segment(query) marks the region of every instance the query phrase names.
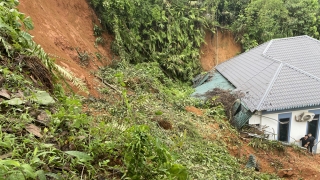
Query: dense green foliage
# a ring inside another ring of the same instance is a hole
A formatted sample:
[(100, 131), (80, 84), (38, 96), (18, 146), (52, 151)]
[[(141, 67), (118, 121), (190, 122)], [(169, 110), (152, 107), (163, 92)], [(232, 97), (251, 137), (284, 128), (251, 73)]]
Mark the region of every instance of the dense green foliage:
[[(318, 0), (267, 0), (269, 1), (261, 0), (254, 0), (249, 2), (244, 0), (247, 4), (243, 3), (236, 19), (232, 22), (228, 22), (227, 26), (230, 26), (233, 31), (237, 34), (240, 41), (243, 45), (244, 50), (250, 49), (262, 43), (275, 38), (288, 37), (300, 35), (308, 35), (315, 38), (319, 38), (319, 12), (320, 12)], [(227, 11), (233, 8), (235, 7), (230, 6), (223, 11)], [(234, 6), (237, 8), (238, 4)]]
[(169, 76), (183, 80), (190, 80), (196, 74), (200, 72), (199, 60), (199, 49), (200, 45), (203, 41), (205, 27), (209, 28), (214, 22), (211, 17), (213, 15), (207, 13), (209, 7), (216, 6), (212, 3), (205, 2), (201, 3), (192, 3), (188, 0), (125, 0), (121, 1), (115, 0), (108, 1), (102, 0), (92, 0), (91, 4), (100, 17), (102, 26), (107, 29), (115, 35), (115, 39), (112, 47), (115, 53), (119, 55), (121, 59), (125, 59), (135, 63), (142, 62), (158, 62), (161, 67)]
[(113, 50), (119, 54), (121, 58), (129, 60), (132, 62), (144, 62), (157, 61), (166, 73), (173, 77), (177, 77), (183, 80), (189, 80), (195, 74), (199, 72), (199, 63), (198, 65), (200, 43), (203, 41), (204, 33), (203, 29), (207, 28), (214, 30), (218, 26), (232, 30), (237, 35), (237, 39), (242, 43), (245, 50), (250, 49), (262, 43), (274, 38), (287, 37), (301, 35), (308, 35), (318, 39), (319, 35), (319, 2), (316, 0), (262, 0), (203, 0), (199, 1), (177, 0), (149, 0), (145, 1), (139, 0), (128, 0), (122, 1), (112, 0), (108, 1), (102, 0), (92, 0), (91, 3), (101, 20), (103, 27), (116, 35), (113, 46)]

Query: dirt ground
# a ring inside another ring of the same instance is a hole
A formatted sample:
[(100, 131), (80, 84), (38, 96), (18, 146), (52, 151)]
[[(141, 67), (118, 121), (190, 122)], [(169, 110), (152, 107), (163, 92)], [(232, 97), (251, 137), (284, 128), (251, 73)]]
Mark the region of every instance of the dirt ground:
[[(94, 45), (95, 38), (93, 35), (93, 23), (97, 24), (98, 20), (93, 11), (89, 6), (86, 0), (54, 0), (49, 1), (35, 0), (20, 0), (19, 10), (32, 18), (36, 29), (29, 32), (34, 36), (34, 40), (43, 47), (46, 52), (55, 57), (57, 63), (72, 72), (78, 77), (83, 79), (87, 84), (91, 95), (97, 97), (101, 96), (96, 89), (102, 86), (99, 80), (94, 77), (91, 72), (96, 70), (100, 67), (109, 64), (113, 58), (110, 48), (110, 44), (113, 38), (105, 32), (103, 36), (106, 41), (105, 45), (97, 48)], [(294, 173), (289, 179), (320, 179), (320, 154), (315, 156), (300, 154), (289, 148), (285, 154), (278, 154), (275, 152), (259, 152), (248, 146), (248, 142), (233, 135), (232, 141), (225, 139), (229, 144), (229, 150), (231, 154), (239, 158), (247, 158), (250, 154), (254, 154), (258, 159), (262, 168), (262, 172), (271, 172), (278, 173), (280, 169), (275, 166), (281, 164), (283, 169), (287, 169), (291, 168)], [(225, 30), (219, 31), (215, 34), (207, 32), (205, 39), (206, 43), (202, 45), (201, 49), (202, 53), (201, 60), (201, 64), (204, 70), (210, 70), (218, 63), (220, 63), (232, 57), (241, 52), (241, 46), (235, 43), (232, 34)], [(76, 47), (82, 52), (86, 51), (90, 55), (94, 55), (97, 51), (107, 59), (101, 62), (96, 60), (89, 61), (88, 67), (80, 65), (80, 60), (76, 51)], [(215, 139), (215, 131), (219, 126), (213, 123), (207, 127), (210, 133), (206, 135), (206, 138)], [(194, 107), (187, 107), (186, 110), (201, 116), (202, 111)], [(240, 147), (233, 144), (236, 140), (244, 144)], [(73, 88), (78, 94), (85, 95), (84, 93), (79, 91), (75, 88)], [(229, 136), (232, 134), (226, 130), (224, 136)]]
[(203, 70), (208, 71), (215, 67), (217, 65), (231, 58), (240, 53), (241, 53), (241, 46), (240, 44), (235, 42), (233, 34), (230, 32), (231, 31), (218, 29), (214, 34), (210, 31), (206, 31), (205, 41), (206, 42), (202, 44), (201, 49), (201, 58), (200, 60)]
[[(98, 24), (98, 20), (93, 11), (89, 6), (86, 0), (52, 0), (48, 1), (36, 0), (20, 0), (20, 4), (18, 7), (20, 11), (31, 17), (35, 27), (30, 33), (34, 38), (35, 42), (41, 45), (46, 52), (52, 57), (56, 58), (56, 63), (61, 66), (74, 73), (78, 77), (84, 80), (87, 84), (91, 96), (99, 97), (99, 94), (97, 88), (102, 85), (99, 80), (93, 77), (90, 71), (95, 70), (104, 65), (110, 64), (112, 58), (112, 54), (110, 48), (110, 44), (113, 38), (105, 32), (103, 36), (106, 42), (102, 47), (101, 45), (97, 48), (94, 46), (95, 38), (93, 34), (93, 23)], [(80, 65), (80, 60), (78, 57), (77, 48), (82, 54), (86, 51), (90, 58), (88, 66)], [(107, 59), (101, 62), (96, 59), (94, 60), (95, 53), (99, 53)], [(86, 94), (77, 90), (74, 86), (73, 88), (78, 94), (85, 95)]]
[[(229, 153), (235, 157), (242, 160), (246, 163), (251, 153), (256, 157), (261, 168), (260, 172), (274, 173), (285, 179), (300, 180), (316, 180), (320, 179), (320, 154), (312, 155), (308, 153), (299, 152), (295, 150), (291, 147), (287, 147), (285, 152), (279, 152), (275, 150), (271, 151), (266, 151), (255, 149), (248, 145), (250, 138), (241, 138), (226, 128), (222, 130), (217, 123), (210, 123), (207, 127), (202, 127), (202, 131), (204, 134), (204, 138), (211, 140), (215, 140), (222, 137), (228, 146)], [(201, 115), (197, 112), (202, 112), (201, 110), (191, 106), (186, 107), (186, 111), (199, 115)], [(285, 170), (289, 171), (292, 175), (288, 177), (282, 175)]]

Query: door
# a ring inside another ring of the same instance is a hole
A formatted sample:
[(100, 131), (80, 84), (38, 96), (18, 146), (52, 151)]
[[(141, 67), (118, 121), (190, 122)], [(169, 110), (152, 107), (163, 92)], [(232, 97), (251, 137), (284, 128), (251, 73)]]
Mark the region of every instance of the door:
[(289, 126), (290, 118), (282, 118), (280, 119), (279, 120), (279, 125), (278, 140), (281, 141), (285, 142), (289, 142)]
[(307, 127), (308, 132), (306, 133), (311, 133), (313, 137), (315, 137), (317, 140), (318, 132), (318, 125), (319, 119), (318, 121), (319, 117), (319, 114), (316, 114), (314, 117), (314, 119), (312, 121), (308, 122), (308, 129)]
[[(315, 139), (315, 145), (316, 145), (318, 137), (318, 130), (319, 118), (319, 114), (315, 114), (315, 115), (312, 121), (308, 122), (307, 125), (307, 133), (311, 133), (314, 138), (315, 136), (316, 141)], [(314, 146), (313, 148), (313, 152), (316, 152), (317, 146)]]

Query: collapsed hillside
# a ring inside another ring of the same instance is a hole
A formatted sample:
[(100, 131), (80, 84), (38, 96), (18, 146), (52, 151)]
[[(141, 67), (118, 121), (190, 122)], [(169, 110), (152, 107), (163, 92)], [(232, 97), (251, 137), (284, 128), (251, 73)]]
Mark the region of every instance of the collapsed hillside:
[[(262, 163), (262, 172), (277, 172), (281, 169), (289, 167), (298, 172), (293, 177), (298, 178), (316, 179), (318, 174), (317, 167), (318, 158), (296, 153), (289, 149), (283, 158), (283, 154), (277, 155), (277, 152), (261, 154), (246, 146), (249, 142), (240, 140), (234, 129), (225, 120), (220, 108), (205, 109), (205, 115), (197, 116), (183, 110), (188, 105), (200, 105), (187, 98), (190, 93), (191, 89), (183, 85), (179, 88), (166, 78), (156, 66), (144, 64), (133, 67), (125, 63), (115, 64), (116, 69), (105, 68), (99, 76), (113, 86), (108, 88), (100, 84), (102, 91), (98, 92), (95, 86), (99, 84), (87, 70), (110, 63), (111, 53), (102, 48), (99, 52), (107, 51), (103, 55), (109, 58), (105, 61), (96, 61), (97, 66), (90, 60), (88, 66), (81, 67), (81, 62), (75, 49), (79, 47), (81, 52), (86, 51), (93, 54), (98, 51), (94, 46), (93, 25), (87, 13), (91, 16), (92, 12), (85, 1), (72, 2), (64, 1), (57, 1), (46, 4), (38, 2), (37, 6), (31, 2), (23, 2), (19, 8), (34, 7), (31, 18), (40, 19), (35, 21), (36, 29), (31, 32), (37, 42), (43, 46), (45, 50), (54, 56), (59, 64), (68, 68), (81, 78), (86, 79), (91, 87), (90, 93), (98, 98), (100, 93), (107, 95), (108, 99), (90, 98), (85, 101), (85, 114), (81, 114), (77, 108), (81, 108), (79, 100), (56, 96), (63, 103), (56, 106), (63, 105), (65, 109), (50, 112), (54, 121), (49, 125), (37, 125), (40, 129), (36, 128), (29, 134), (37, 136), (45, 134), (45, 140), (38, 137), (28, 138), (26, 131), (20, 129), (36, 119), (38, 120), (47, 115), (41, 115), (48, 108), (40, 109), (35, 109), (37, 115), (33, 115), (26, 122), (10, 125), (12, 119), (20, 118), (24, 114), (30, 114), (26, 111), (22, 114), (8, 116), (6, 120), (4, 140), (9, 144), (13, 141), (19, 142), (20, 153), (15, 150), (13, 158), (25, 157), (23, 173), (28, 171), (29, 165), (36, 170), (40, 167), (37, 175), (44, 171), (46, 172), (45, 176), (54, 178), (56, 174), (62, 174), (64, 178), (68, 177), (89, 179), (90, 178), (120, 178), (126, 170), (128, 159), (124, 158), (124, 153), (130, 154), (123, 139), (139, 134), (147, 135), (153, 143), (155, 136), (163, 141), (173, 155), (170, 159), (177, 159), (177, 169), (184, 170), (178, 164), (185, 165), (193, 179), (208, 179), (215, 176), (219, 179), (250, 179), (254, 176), (267, 179), (271, 176), (264, 174), (256, 174), (251, 171), (239, 170), (238, 166), (245, 166), (248, 154), (255, 154)], [(140, 126), (127, 131), (132, 126), (137, 124), (149, 124), (152, 133)], [(89, 20), (80, 27), (76, 14), (82, 14), (82, 18)], [(14, 149), (8, 147), (1, 158), (8, 158), (7, 154)], [(66, 22), (66, 26), (70, 26), (68, 31), (62, 31), (64, 25), (59, 22)], [(314, 163), (312, 168), (306, 167), (311, 159)], [(98, 163), (91, 165), (92, 159), (91, 155)], [(81, 32), (82, 27), (89, 27), (86, 31)], [(44, 156), (48, 153), (55, 153), (54, 156)], [(227, 150), (237, 158), (233, 158), (229, 155)], [(145, 70), (141, 67), (148, 67), (151, 72)], [(47, 164), (42, 170), (40, 164)], [(65, 156), (68, 161), (61, 161)], [(126, 132), (124, 137), (118, 135)], [(42, 29), (44, 23), (47, 29)], [(15, 104), (11, 109), (17, 109)], [(41, 14), (48, 12), (45, 17)], [(105, 48), (110, 49), (108, 43)], [(33, 152), (32, 157), (28, 152)], [(20, 143), (26, 140), (26, 144)], [(21, 147), (27, 144), (27, 148)], [(67, 157), (65, 153), (72, 155)], [(160, 85), (165, 83), (166, 87)], [(235, 138), (224, 138), (228, 136)], [(151, 162), (153, 157), (149, 156)], [(9, 131), (10, 127), (14, 131)], [(153, 168), (157, 166), (149, 166)]]
[[(93, 26), (94, 24), (99, 25), (99, 21), (95, 14), (86, 1), (87, 0), (73, 1), (66, 1), (62, 0), (54, 1), (48, 1), (44, 2), (40, 0), (30, 1), (22, 0), (18, 7), (20, 11), (31, 17), (35, 27), (35, 28), (29, 32), (34, 36), (34, 41), (42, 46), (43, 49), (60, 65), (73, 73), (84, 81), (88, 87), (91, 96), (99, 97), (99, 92), (97, 91), (97, 87), (102, 86), (99, 80), (95, 78), (90, 72), (96, 70), (100, 67), (110, 64), (113, 59), (110, 46), (113, 37), (104, 32), (103, 36), (105, 43), (95, 46), (96, 37), (94, 35)], [(87, 95), (76, 88), (72, 89), (82, 95)], [(87, 59), (81, 59), (80, 54), (87, 57)], [(99, 55), (100, 59), (96, 57)]]

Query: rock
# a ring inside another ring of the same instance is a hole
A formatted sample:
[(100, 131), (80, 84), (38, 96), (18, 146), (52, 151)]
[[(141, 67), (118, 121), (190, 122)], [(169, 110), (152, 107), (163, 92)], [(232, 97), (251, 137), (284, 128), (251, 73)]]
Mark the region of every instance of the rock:
[(287, 173), (288, 177), (290, 177), (295, 174), (294, 173), (293, 171), (288, 171)]

